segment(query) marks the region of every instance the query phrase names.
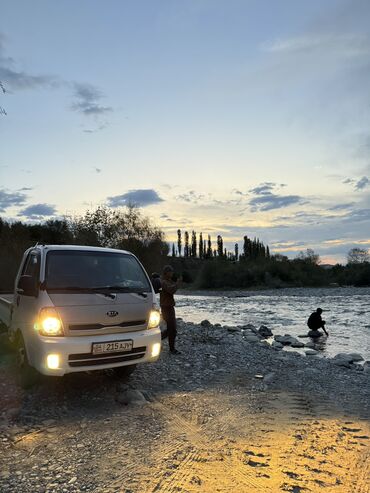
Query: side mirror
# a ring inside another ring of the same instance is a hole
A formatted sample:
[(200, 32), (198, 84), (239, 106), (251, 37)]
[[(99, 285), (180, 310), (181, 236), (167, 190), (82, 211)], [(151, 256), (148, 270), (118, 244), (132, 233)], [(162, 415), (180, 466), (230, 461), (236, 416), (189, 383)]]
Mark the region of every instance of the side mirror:
[(35, 279), (28, 275), (22, 275), (19, 280), (17, 288), (17, 292), (20, 294), (27, 296), (37, 296), (37, 290), (36, 286)]

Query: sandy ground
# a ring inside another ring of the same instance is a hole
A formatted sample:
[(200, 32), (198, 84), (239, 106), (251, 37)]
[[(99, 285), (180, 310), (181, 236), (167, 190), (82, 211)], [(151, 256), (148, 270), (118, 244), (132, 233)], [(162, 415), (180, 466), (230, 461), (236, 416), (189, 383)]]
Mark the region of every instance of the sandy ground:
[[(367, 385), (370, 380), (343, 368), (334, 368), (331, 378), (352, 386), (345, 397), (338, 399), (325, 390), (326, 379), (317, 378), (319, 384), (315, 393), (298, 381), (294, 375), (301, 367), (304, 357), (280, 354), (250, 345), (240, 347), (241, 354), (246, 354), (246, 360), (237, 363), (226, 357), (223, 345), (200, 340), (188, 329), (187, 338), (180, 346), (182, 356), (173, 357), (164, 349), (161, 361), (152, 365), (143, 365), (130, 379), (130, 387), (141, 390), (146, 400), (142, 405), (131, 404), (124, 406), (117, 402), (117, 380), (106, 374), (83, 375), (56, 381), (47, 380), (34, 389), (25, 392), (16, 386), (10, 359), (4, 360), (0, 370), (0, 415), (0, 493), (56, 492), (137, 493), (291, 492), (370, 493), (370, 429), (367, 403), (359, 402), (355, 386), (358, 378), (362, 378), (358, 386)], [(273, 378), (272, 368), (282, 378)], [(232, 344), (241, 344), (234, 335)], [(218, 363), (221, 354), (225, 364)]]

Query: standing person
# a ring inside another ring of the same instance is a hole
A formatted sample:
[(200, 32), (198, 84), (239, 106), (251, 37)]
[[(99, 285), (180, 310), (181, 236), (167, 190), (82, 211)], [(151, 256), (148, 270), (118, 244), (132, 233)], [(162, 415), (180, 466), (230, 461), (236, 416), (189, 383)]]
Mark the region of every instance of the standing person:
[(322, 321), (321, 315), (323, 311), (321, 308), (317, 308), (317, 310), (311, 314), (309, 318), (308, 319), (307, 324), (310, 329), (308, 335), (312, 337), (320, 337), (320, 335), (323, 335), (317, 329), (322, 328), (327, 336), (329, 335), (325, 328), (325, 323), (326, 323), (323, 319)]
[(175, 347), (175, 342), (177, 331), (176, 323), (174, 294), (178, 288), (177, 282), (173, 280), (174, 271), (170, 265), (166, 265), (163, 270), (161, 281), (160, 304), (163, 318), (165, 321), (167, 326), (167, 330), (170, 352), (172, 354), (181, 354)]

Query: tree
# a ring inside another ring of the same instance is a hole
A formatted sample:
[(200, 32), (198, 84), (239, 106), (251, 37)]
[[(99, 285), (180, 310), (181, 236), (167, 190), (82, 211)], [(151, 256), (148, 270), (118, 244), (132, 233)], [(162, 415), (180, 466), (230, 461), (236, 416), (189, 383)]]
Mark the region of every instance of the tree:
[(175, 245), (176, 244), (172, 243), (172, 257), (176, 257), (176, 254)]
[(320, 257), (317, 253), (316, 255), (313, 249), (308, 248), (305, 253), (302, 251), (298, 253), (297, 259), (310, 264), (317, 265), (320, 263)]
[(208, 233), (207, 253), (207, 258), (211, 258), (212, 256), (212, 244), (211, 237)]
[(195, 258), (197, 255), (197, 240), (195, 231), (193, 229), (192, 233), (191, 250), (191, 256)]
[(186, 231), (185, 230), (184, 237), (184, 242), (185, 240), (184, 249), (184, 257), (189, 257), (189, 233)]
[(368, 250), (359, 248), (353, 248), (348, 252), (347, 257), (347, 263), (350, 264), (358, 264), (369, 263), (370, 261), (370, 255)]
[(219, 257), (222, 257), (223, 255), (223, 240), (221, 235), (218, 235), (217, 238), (217, 252)]
[(177, 239), (178, 251), (179, 257), (181, 257), (182, 250), (182, 246), (181, 231), (179, 228), (177, 231), (178, 241)]
[(239, 248), (238, 243), (235, 243), (235, 260), (238, 261), (239, 253)]
[(199, 257), (201, 260), (204, 256), (203, 246), (203, 242), (202, 231), (199, 236), (199, 244), (198, 249), (199, 253)]

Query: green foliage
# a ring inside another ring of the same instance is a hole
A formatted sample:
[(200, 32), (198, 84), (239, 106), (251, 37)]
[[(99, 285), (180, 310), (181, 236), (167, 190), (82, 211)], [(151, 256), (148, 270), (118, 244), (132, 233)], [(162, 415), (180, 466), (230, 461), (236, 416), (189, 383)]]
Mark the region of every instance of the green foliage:
[(37, 243), (48, 244), (73, 244), (108, 247), (127, 250), (135, 254), (149, 271), (159, 270), (166, 261), (169, 250), (162, 231), (151, 223), (147, 217), (143, 216), (140, 210), (134, 207), (117, 210), (110, 209), (106, 207), (98, 207), (97, 209), (87, 212), (83, 215), (65, 220), (52, 220), (41, 224), (9, 223), (0, 219), (0, 290), (11, 290), (18, 267), (24, 251)]

